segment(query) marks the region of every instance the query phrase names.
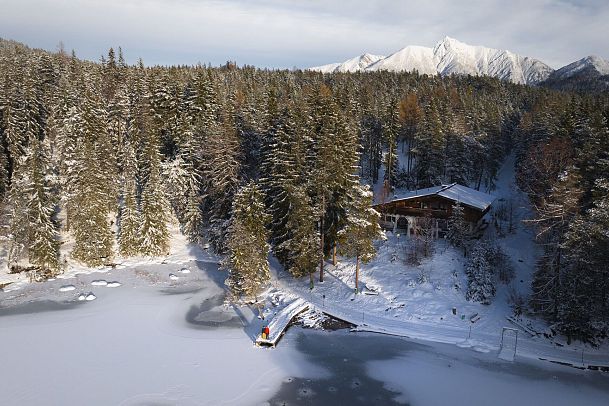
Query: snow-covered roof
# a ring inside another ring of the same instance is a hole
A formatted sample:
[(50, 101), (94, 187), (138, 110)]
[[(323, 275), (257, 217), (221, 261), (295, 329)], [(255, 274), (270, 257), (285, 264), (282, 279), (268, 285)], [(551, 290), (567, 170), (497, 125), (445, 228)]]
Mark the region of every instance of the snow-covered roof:
[(385, 203), (421, 197), (426, 196), (437, 195), (462, 204), (468, 206), (484, 211), (490, 206), (495, 199), (495, 196), (455, 183), (448, 185), (436, 186), (407, 192), (396, 195), (390, 200)]

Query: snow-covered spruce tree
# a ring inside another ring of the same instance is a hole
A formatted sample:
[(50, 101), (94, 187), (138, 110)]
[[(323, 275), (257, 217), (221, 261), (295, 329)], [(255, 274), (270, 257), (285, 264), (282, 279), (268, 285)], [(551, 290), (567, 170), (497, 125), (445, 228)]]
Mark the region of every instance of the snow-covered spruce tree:
[(439, 185), (442, 181), (445, 146), (445, 136), (443, 127), (437, 105), (433, 100), (430, 105), (426, 110), (424, 118), (416, 133), (415, 140), (416, 146), (413, 150), (416, 160), (415, 170), (418, 188)]
[(318, 260), (319, 250), (319, 235), (315, 228), (316, 223), (319, 219), (307, 194), (305, 176), (306, 167), (305, 163), (308, 146), (307, 138), (303, 131), (298, 131), (298, 118), (293, 105), (289, 105), (273, 120), (269, 117), (271, 122), (268, 135), (269, 145), (265, 151), (262, 182), (265, 190), (267, 203), (272, 217), (270, 227), (274, 253), (287, 270), (297, 277), (312, 275)]
[(609, 189), (609, 183), (608, 179), (600, 178), (595, 183), (595, 191), (594, 206), (583, 215), (578, 216), (571, 224), (565, 238), (565, 254), (566, 270), (562, 279), (562, 290), (558, 308), (558, 328), (569, 337), (593, 342), (607, 335), (609, 331), (609, 264)]
[(79, 122), (71, 126), (72, 131), (77, 131), (77, 149), (74, 154), (74, 161), (72, 165), (72, 191), (68, 205), (71, 210), (71, 227), (75, 240), (72, 257), (90, 266), (100, 266), (113, 257), (113, 237), (110, 229), (109, 218), (111, 202), (115, 203), (114, 188), (109, 178), (113, 174), (103, 170), (108, 166), (103, 162), (109, 152), (104, 145), (107, 141), (107, 129), (102, 110), (98, 107), (98, 102), (91, 94), (87, 94), (84, 100), (79, 112), (75, 117)]
[(125, 257), (135, 256), (140, 253), (142, 243), (140, 234), (141, 224), (141, 216), (138, 208), (137, 195), (137, 163), (134, 149), (130, 141), (126, 140), (124, 148), (123, 161), (122, 205), (120, 210), (118, 242), (120, 254)]
[(489, 305), (496, 293), (495, 278), (489, 259), (489, 253), (490, 247), (487, 241), (479, 241), (473, 248), (465, 269), (468, 279), (468, 285), (466, 295), (466, 300), (478, 302)]
[(1, 202), (4, 198), (9, 186), (9, 180), (8, 165), (9, 161), (3, 144), (4, 136), (2, 125), (2, 114), (0, 110), (0, 200)]
[(305, 189), (302, 185), (290, 185), (285, 189), (284, 198), (290, 209), (287, 215), (285, 226), (286, 234), (275, 250), (285, 258), (283, 263), (291, 274), (296, 277), (310, 276), (313, 284), (312, 276), (319, 260), (319, 234), (315, 226), (318, 219), (318, 215)]
[(8, 266), (10, 268), (16, 265), (26, 257), (30, 234), (29, 231), (30, 219), (28, 207), (28, 195), (24, 192), (30, 183), (27, 169), (27, 156), (22, 156), (16, 163), (13, 173), (12, 181), (7, 198), (9, 225)]
[(193, 89), (187, 86), (182, 97), (179, 107), (178, 134), (177, 141), (178, 149), (177, 154), (179, 159), (183, 164), (185, 175), (182, 190), (176, 197), (182, 201), (181, 205), (174, 200), (173, 204), (184, 234), (188, 236), (191, 242), (199, 242), (201, 238), (203, 217), (201, 206), (201, 182), (203, 166), (202, 161), (203, 142), (207, 135), (201, 124), (202, 108), (196, 105), (197, 94)]
[[(287, 224), (290, 216), (294, 213), (291, 202), (293, 201), (296, 188), (305, 188), (306, 184), (304, 176), (305, 170), (305, 162), (307, 150), (306, 140), (303, 132), (298, 130), (295, 115), (292, 111), (293, 106), (289, 106), (282, 112), (281, 116), (270, 131), (269, 140), (270, 144), (265, 153), (262, 182), (266, 195), (267, 202), (272, 219), (270, 227), (271, 233), (271, 238), (276, 256), (283, 265), (289, 268), (288, 260), (290, 253), (284, 250), (283, 242), (290, 238), (290, 230)], [(313, 226), (318, 219), (313, 218), (310, 220)]]
[(220, 253), (224, 252), (226, 248), (226, 234), (232, 208), (233, 197), (238, 189), (240, 178), (240, 148), (239, 139), (232, 118), (226, 117), (224, 123), (220, 126), (214, 124), (209, 130), (209, 136), (204, 154), (204, 183), (203, 187), (209, 225), (209, 238), (215, 250)]
[(17, 68), (19, 79), (19, 85), (15, 84), (9, 87), (6, 104), (3, 109), (3, 117), (5, 121), (4, 137), (6, 144), (10, 165), (14, 167), (19, 158), (24, 154), (29, 141), (40, 137), (44, 123), (44, 109), (37, 98), (33, 86), (33, 79), (27, 74), (23, 72), (23, 68)]
[(389, 104), (383, 127), (383, 135), (387, 144), (387, 151), (385, 154), (385, 172), (384, 179), (388, 191), (392, 191), (397, 185), (399, 166), (397, 151), (398, 145), (398, 139), (400, 135), (400, 127), (397, 101), (394, 100)]
[(9, 228), (10, 235), (9, 244), (9, 268), (22, 260), (26, 260), (30, 264), (38, 266), (45, 274), (58, 272), (59, 266), (59, 244), (57, 228), (53, 220), (56, 204), (47, 178), (48, 164), (46, 155), (39, 140), (34, 139), (29, 142), (29, 146), (25, 155), (20, 158), (13, 173), (13, 183), (9, 195), (8, 204), (11, 209)]
[(268, 258), (270, 247), (268, 243), (268, 233), (266, 226), (270, 220), (270, 216), (265, 212), (264, 201), (264, 196), (255, 183), (251, 182), (240, 190), (235, 196), (233, 206), (230, 226), (228, 230), (227, 241), (228, 257), (226, 261), (226, 266), (229, 270), (229, 276), (226, 282), (235, 300), (243, 297), (247, 299), (253, 299), (264, 284), (269, 281), (270, 277)]
[(322, 84), (313, 98), (308, 126), (311, 130), (311, 135), (313, 142), (312, 169), (309, 179), (309, 187), (314, 203), (319, 214), (319, 228), (320, 242), (319, 246), (320, 276), (320, 281), (323, 281), (324, 258), (326, 248), (335, 246), (336, 240), (336, 233), (340, 227), (331, 227), (338, 217), (331, 211), (341, 210), (341, 200), (345, 198), (347, 192), (357, 170), (356, 165), (358, 160), (356, 136), (349, 132), (349, 128), (341, 116), (339, 109), (330, 89)]
[[(31, 184), (29, 173), (26, 153), (29, 152), (26, 147), (29, 141), (37, 139), (39, 134), (39, 124), (32, 108), (32, 104), (28, 97), (24, 94), (30, 81), (26, 81), (25, 89), (15, 84), (9, 85), (7, 81), (4, 87), (2, 104), (2, 143), (6, 144), (7, 162), (8, 170), (12, 169), (12, 177), (7, 177), (7, 187), (10, 183), (7, 204), (9, 212), (9, 244), (8, 259), (9, 268), (27, 257), (27, 247), (29, 243), (29, 226), (28, 197), (24, 192), (25, 188)], [(15, 79), (25, 82), (23, 66), (19, 64), (13, 73)]]
[(339, 233), (339, 245), (341, 254), (348, 256), (355, 256), (356, 260), (355, 281), (355, 292), (359, 292), (359, 278), (360, 262), (367, 263), (377, 254), (373, 244), (374, 239), (384, 239), (384, 234), (379, 225), (380, 214), (372, 208), (373, 195), (368, 186), (362, 186), (356, 183), (350, 192), (350, 201), (347, 210), (347, 214), (345, 227)]
[(452, 207), (452, 213), (448, 220), (448, 228), (447, 239), (454, 247), (463, 249), (464, 257), (466, 254), (469, 235), (469, 224), (466, 222), (464, 214), (464, 209), (460, 202), (456, 202)]
[(551, 188), (549, 196), (541, 199), (536, 205), (537, 218), (532, 221), (537, 227), (537, 238), (543, 245), (543, 254), (538, 263), (533, 277), (532, 286), (531, 305), (533, 310), (555, 321), (558, 320), (558, 310), (562, 297), (562, 284), (568, 263), (564, 259), (564, 252), (565, 236), (569, 228), (569, 224), (575, 219), (580, 210), (580, 200), (582, 196), (582, 191), (579, 184), (581, 178), (576, 168), (568, 168), (558, 176)]
[(141, 204), (141, 226), (139, 232), (141, 240), (141, 254), (148, 256), (156, 256), (167, 255), (169, 252), (169, 246), (170, 234), (168, 229), (168, 225), (170, 213), (170, 208), (165, 189), (161, 175), (161, 155), (159, 151), (159, 144), (155, 133), (148, 118), (143, 113), (137, 126), (139, 131), (144, 135), (147, 142), (145, 148), (145, 155), (144, 159), (148, 162), (148, 172), (146, 178), (145, 183), (142, 187)]
[(56, 225), (53, 220), (56, 204), (47, 178), (48, 172), (48, 159), (41, 142), (36, 140), (31, 143), (31, 158), (28, 163), (30, 174), (31, 172), (30, 185), (23, 191), (30, 198), (29, 203), (30, 230), (28, 251), (29, 261), (46, 271), (57, 272), (59, 268), (59, 237)]
[(194, 97), (187, 88), (179, 106), (175, 140), (175, 155), (173, 159), (166, 161), (163, 165), (163, 173), (167, 187), (169, 201), (180, 224), (182, 232), (187, 236), (192, 243), (200, 241), (202, 225), (201, 198), (202, 147), (201, 142), (203, 135), (197, 132), (195, 125), (197, 111), (193, 105)]
[(200, 242), (203, 231), (203, 214), (201, 208), (201, 198), (199, 191), (198, 182), (195, 182), (191, 177), (191, 183), (186, 196), (186, 200), (187, 204), (184, 213), (182, 227), (182, 232), (188, 237), (189, 241), (196, 243)]
[(471, 165), (467, 141), (465, 125), (451, 110), (450, 127), (446, 134), (446, 149), (447, 151), (445, 167), (446, 176), (445, 178), (447, 182), (451, 183), (455, 182), (464, 185), (468, 185), (468, 176)]

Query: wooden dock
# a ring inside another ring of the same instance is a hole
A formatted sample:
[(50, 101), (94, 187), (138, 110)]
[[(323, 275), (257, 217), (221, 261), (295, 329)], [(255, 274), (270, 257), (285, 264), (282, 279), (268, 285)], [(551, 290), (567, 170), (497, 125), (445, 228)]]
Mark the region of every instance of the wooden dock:
[(269, 330), (270, 330), (269, 337), (263, 339), (261, 334), (259, 334), (256, 340), (256, 345), (261, 346), (275, 346), (282, 336), (292, 320), (296, 316), (309, 308), (309, 304), (299, 297), (276, 314), (268, 324)]

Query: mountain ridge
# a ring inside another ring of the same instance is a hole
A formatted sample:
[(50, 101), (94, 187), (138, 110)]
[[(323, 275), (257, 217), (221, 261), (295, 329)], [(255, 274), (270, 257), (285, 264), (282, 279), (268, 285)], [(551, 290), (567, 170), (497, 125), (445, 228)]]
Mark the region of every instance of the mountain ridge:
[[(522, 56), (509, 51), (467, 44), (450, 37), (446, 36), (431, 48), (422, 46), (409, 45), (385, 57), (375, 56), (379, 58), (366, 66), (363, 59), (366, 54), (343, 62), (308, 68), (325, 73), (342, 72), (379, 71), (406, 72), (416, 71), (422, 74), (447, 76), (453, 74), (461, 75), (490, 76), (518, 84), (537, 85), (542, 84), (549, 80), (555, 82), (576, 76), (582, 71), (587, 75), (591, 75), (590, 70), (596, 71), (600, 76), (609, 74), (609, 62), (597, 56), (589, 56), (559, 69), (555, 70), (540, 60), (527, 56)], [(355, 59), (358, 63), (354, 64)]]

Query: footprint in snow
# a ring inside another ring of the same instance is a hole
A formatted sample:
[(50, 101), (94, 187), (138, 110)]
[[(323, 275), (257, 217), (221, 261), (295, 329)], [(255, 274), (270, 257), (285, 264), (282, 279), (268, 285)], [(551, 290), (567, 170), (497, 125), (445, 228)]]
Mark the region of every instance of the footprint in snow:
[(59, 289), (60, 292), (65, 292), (72, 291), (76, 289), (74, 285), (63, 285), (65, 286), (61, 286)]
[(172, 280), (177, 280), (180, 278), (177, 275), (173, 274), (169, 274), (169, 278)]
[(178, 272), (185, 274), (187, 274), (191, 272), (189, 269), (185, 268), (182, 269)]
[(96, 286), (107, 286), (108, 284), (108, 282), (104, 280), (95, 280), (91, 282), (91, 285)]
[(107, 283), (107, 287), (113, 288), (117, 287), (120, 287), (122, 285), (121, 283), (117, 281), (112, 281), (114, 282), (109, 282)]

